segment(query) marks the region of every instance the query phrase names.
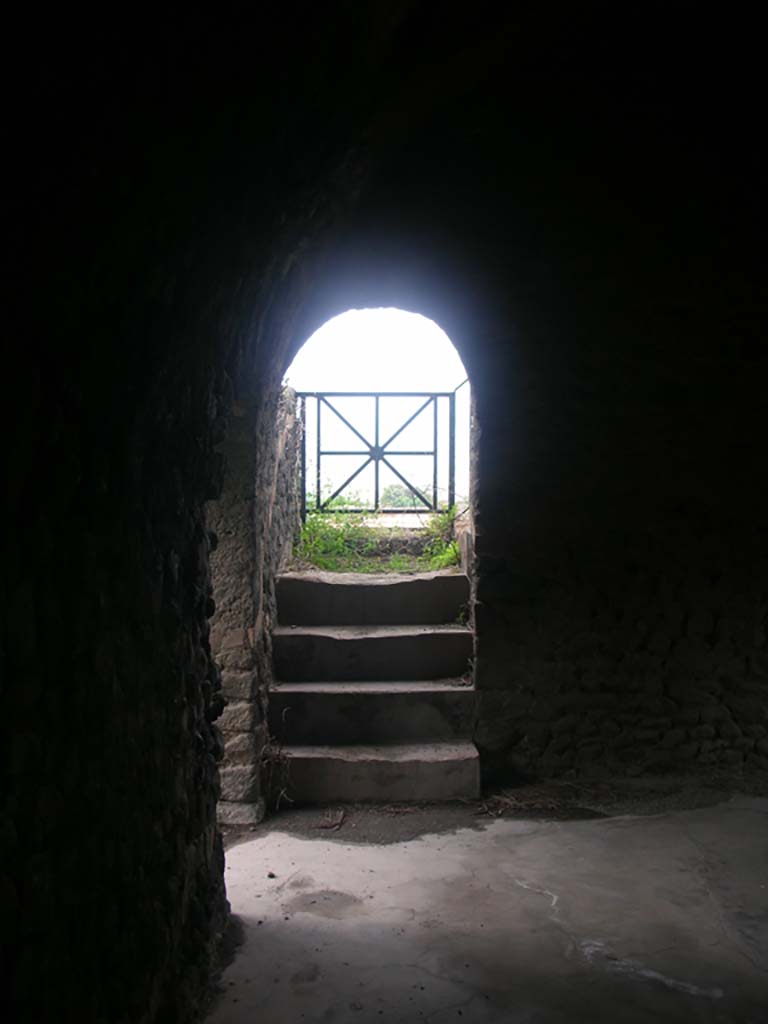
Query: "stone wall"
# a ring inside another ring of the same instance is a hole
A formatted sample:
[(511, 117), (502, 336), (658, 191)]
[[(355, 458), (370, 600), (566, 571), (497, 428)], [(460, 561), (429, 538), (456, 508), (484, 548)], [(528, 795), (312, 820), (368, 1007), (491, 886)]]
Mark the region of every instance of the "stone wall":
[[(299, 100), (308, 81), (299, 76), (275, 88), (289, 51), (305, 73), (317, 58), (323, 31), (309, 19), (306, 40), (276, 45), (274, 34), (242, 33), (243, 60), (237, 60), (203, 18), (135, 38), (138, 21), (115, 37), (71, 13), (61, 32), (35, 25), (35, 69), (21, 68), (15, 82), (35, 81), (26, 96), (32, 106), (14, 157), (14, 217), (7, 229), (18, 309), (9, 306), (7, 329), (16, 341), (13, 382), (3, 406), (10, 415), (6, 471), (8, 526), (3, 535), (2, 734), (0, 738), (0, 895), (4, 907), (0, 965), (3, 975), (0, 1016), (25, 1024), (186, 1024), (201, 1017), (210, 988), (227, 914), (222, 845), (216, 822), (222, 735), (215, 724), (225, 705), (210, 647), (209, 619), (216, 613), (208, 565), (214, 542), (204, 507), (221, 496), (223, 452), (234, 409), (244, 409), (258, 439), (272, 436), (288, 337), (316, 240), (354, 194), (359, 166), (346, 158), (349, 146)], [(267, 508), (256, 501), (254, 564), (273, 570)], [(261, 490), (269, 459), (256, 464), (256, 486)], [(257, 614), (267, 582), (253, 596)]]
[[(436, 120), (388, 163), (324, 268), (306, 310), (307, 330), (350, 306), (396, 305), (434, 318), (457, 346), (472, 382), (477, 424), (475, 501), (477, 739), (486, 779), (580, 771), (610, 773), (721, 768), (746, 773), (768, 769), (768, 601), (763, 583), (768, 565), (768, 497), (762, 485), (763, 383), (768, 373), (763, 335), (767, 307), (755, 260), (760, 243), (748, 204), (736, 212), (727, 197), (749, 186), (738, 181), (742, 168), (700, 163), (707, 122), (688, 128), (697, 139), (670, 136), (650, 110), (629, 106), (618, 69), (607, 92), (575, 76), (567, 99), (548, 85), (543, 67), (533, 91), (525, 89), (527, 71), (511, 71), (504, 100), (497, 104), (481, 89)], [(505, 144), (498, 131), (505, 116), (525, 145)], [(682, 101), (673, 91), (662, 99), (670, 111)]]
[[(328, 265), (308, 303), (307, 330), (350, 306), (397, 305), (434, 318), (457, 345), (472, 382), (476, 411), (474, 487), (476, 682), (479, 691), (477, 740), (486, 779), (580, 771), (612, 773), (720, 768), (748, 772), (768, 769), (768, 601), (763, 583), (768, 565), (768, 500), (760, 480), (762, 381), (768, 371), (760, 338), (765, 312), (749, 262), (752, 250), (737, 251), (722, 228), (716, 249), (682, 211), (682, 194), (657, 182), (647, 201), (671, 228), (665, 253), (658, 251), (639, 210), (606, 215), (603, 196), (591, 195), (588, 222), (567, 246), (557, 234), (573, 199), (567, 162), (548, 180), (548, 211), (537, 210), (535, 227), (499, 193), (488, 195), (498, 220), (480, 217), (474, 194), (451, 181), (450, 196), (430, 185), (430, 200), (442, 210), (439, 231), (424, 215), (423, 181), (435, 182), (448, 157), (433, 137), (434, 150), (411, 151), (398, 200), (398, 232), (386, 196), (373, 199)], [(629, 193), (637, 186), (637, 171), (629, 158), (613, 169)], [(550, 254), (545, 264), (531, 258), (531, 237)], [(512, 245), (504, 230), (514, 215), (521, 238)], [(540, 185), (516, 174), (521, 198)], [(744, 268), (737, 286), (729, 263)], [(466, 254), (467, 233), (477, 248)], [(616, 235), (633, 239), (629, 250)]]
[(765, 626), (767, 609), (757, 567), (764, 564), (764, 540), (745, 535), (737, 553), (689, 537), (690, 521), (677, 527), (650, 530), (633, 538), (606, 537), (602, 545), (564, 553), (561, 567), (540, 563), (529, 577), (518, 562), (480, 577), (478, 613), (482, 658), (477, 670), (481, 687), (478, 741), (484, 752), (486, 771), (518, 769), (551, 775), (570, 770), (610, 773), (671, 771), (714, 766), (748, 771), (768, 769)]
[(300, 525), (299, 470), (301, 424), (297, 414), (295, 392), (283, 388), (278, 400), (269, 400), (255, 414), (239, 403), (235, 406), (226, 442), (222, 446), (225, 462), (222, 498), (208, 506), (208, 523), (218, 540), (211, 564), (216, 611), (212, 620), (211, 647), (221, 673), (223, 694), (227, 703), (219, 723), (225, 741), (218, 815), (221, 824), (251, 824), (261, 820), (265, 811), (263, 759), (268, 742), (266, 714), (271, 672), (270, 632), (277, 620), (274, 581), (281, 564), (287, 560)]
[(140, 410), (100, 402), (90, 426), (59, 391), (58, 408), (68, 402), (67, 418), (46, 416), (34, 438), (58, 452), (42, 478), (29, 477), (11, 501), (17, 536), (29, 541), (4, 552), (11, 643), (4, 648), (6, 707), (12, 709), (10, 737), (3, 747), (10, 780), (3, 787), (3, 900), (14, 924), (2, 962), (13, 978), (4, 994), (12, 1003), (10, 1019), (21, 1021), (109, 1021), (186, 1020), (193, 1016), (207, 985), (226, 914), (221, 841), (214, 823), (219, 745), (212, 723), (220, 711), (217, 676), (210, 654), (208, 620), (213, 608), (208, 570), (209, 542), (201, 506), (218, 488), (218, 460), (210, 440), (220, 410), (216, 382), (200, 362), (187, 359), (185, 375), (165, 374)]

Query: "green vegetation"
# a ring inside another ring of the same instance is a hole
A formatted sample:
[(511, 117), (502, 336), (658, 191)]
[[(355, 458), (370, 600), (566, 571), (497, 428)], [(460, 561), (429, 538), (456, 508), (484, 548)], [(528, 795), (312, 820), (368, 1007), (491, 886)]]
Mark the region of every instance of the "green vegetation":
[(428, 569), (436, 570), (449, 567), (460, 563), (460, 554), (458, 544), (455, 538), (454, 526), (456, 515), (455, 505), (443, 513), (437, 513), (431, 518), (426, 531), (429, 535), (424, 554), (428, 562)]
[(454, 536), (455, 508), (444, 513), (432, 515), (427, 528), (409, 529), (387, 526), (385, 516), (373, 517), (365, 514), (338, 511), (324, 512), (308, 511), (299, 541), (294, 550), (294, 561), (297, 566), (313, 566), (327, 571), (371, 573), (384, 572), (418, 572), (448, 568), (460, 564), (459, 549)]
[(313, 511), (307, 514), (294, 555), (299, 560), (329, 571), (366, 571), (362, 566), (372, 559), (375, 550), (374, 531), (364, 525), (363, 514), (335, 512), (322, 513)]
[[(381, 507), (386, 508), (424, 508), (423, 504), (413, 492), (409, 488), (402, 484), (390, 484), (383, 489), (381, 495)], [(421, 488), (421, 491), (425, 496), (430, 494), (430, 488)]]

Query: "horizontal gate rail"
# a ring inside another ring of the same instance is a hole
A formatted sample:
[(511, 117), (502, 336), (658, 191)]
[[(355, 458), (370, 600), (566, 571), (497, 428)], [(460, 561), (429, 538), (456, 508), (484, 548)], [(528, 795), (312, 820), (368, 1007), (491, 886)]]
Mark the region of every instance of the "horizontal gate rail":
[[(315, 502), (314, 509), (319, 512), (340, 512), (406, 514), (441, 511), (438, 496), (438, 466), (439, 450), (438, 401), (444, 398), (448, 403), (448, 503), (442, 508), (451, 508), (455, 501), (455, 391), (425, 392), (401, 391), (378, 392), (337, 391), (333, 392), (298, 392), (302, 427), (301, 478), (302, 519), (306, 517), (307, 479), (307, 399), (316, 400)], [(358, 456), (364, 460), (327, 499), (321, 498), (322, 458), (335, 456)], [(422, 398), (422, 402), (382, 444), (380, 437), (380, 407), (381, 399)], [(371, 507), (331, 507), (332, 502), (342, 494), (367, 467), (374, 464), (374, 501)], [(372, 443), (336, 406), (333, 399), (368, 398), (373, 402), (374, 418), (374, 439)], [(418, 507), (383, 508), (380, 499), (380, 469), (383, 464), (398, 478), (419, 503)], [(392, 450), (391, 445), (419, 416), (428, 411), (432, 405), (432, 448)], [(343, 448), (324, 449), (322, 445), (322, 410), (325, 406), (361, 442), (361, 448)], [(419, 456), (432, 458), (431, 494), (426, 494), (412, 483), (390, 460), (400, 456)]]

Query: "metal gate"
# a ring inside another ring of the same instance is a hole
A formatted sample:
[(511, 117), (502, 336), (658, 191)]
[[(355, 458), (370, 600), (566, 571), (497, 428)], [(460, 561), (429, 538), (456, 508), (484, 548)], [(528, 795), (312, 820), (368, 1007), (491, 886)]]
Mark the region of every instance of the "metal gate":
[[(315, 475), (312, 508), (320, 512), (334, 511), (402, 514), (445, 511), (455, 503), (456, 421), (456, 392), (298, 392), (303, 438), (302, 445), (301, 476), (302, 516), (307, 512), (307, 401), (314, 399), (316, 404)], [(359, 456), (362, 460), (359, 466), (324, 500), (321, 493), (323, 459), (331, 456)], [(323, 447), (322, 408), (328, 408), (360, 443), (360, 448), (352, 450), (327, 449)], [(374, 467), (373, 504), (367, 507), (344, 506), (331, 508), (333, 502), (342, 495), (371, 463)], [(383, 441), (381, 435), (381, 406), (387, 399), (423, 399), (416, 410), (409, 416)], [(382, 466), (386, 467), (413, 496), (417, 503), (416, 507), (383, 508), (381, 501), (380, 476)], [(431, 418), (431, 447), (417, 450), (400, 450), (392, 447), (405, 430), (422, 415)], [(438, 493), (438, 461), (441, 441), (438, 426), (440, 401), (447, 402), (448, 423), (447, 428), (448, 463), (447, 502), (441, 506)], [(368, 399), (373, 405), (373, 438), (369, 439), (360, 424), (356, 425), (337, 407), (339, 399)], [(431, 487), (419, 488), (392, 462), (402, 456), (431, 457)]]

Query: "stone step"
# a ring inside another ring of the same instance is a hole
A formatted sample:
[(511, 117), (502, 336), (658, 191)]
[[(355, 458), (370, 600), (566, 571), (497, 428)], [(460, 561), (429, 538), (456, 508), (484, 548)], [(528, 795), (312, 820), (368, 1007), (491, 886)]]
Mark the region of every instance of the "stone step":
[(308, 744), (320, 738), (327, 744), (372, 744), (468, 738), (472, 735), (475, 691), (460, 680), (439, 680), (435, 681), (290, 683), (276, 685), (269, 694), (269, 733), (284, 744)]
[(469, 580), (465, 574), (453, 572), (439, 572), (404, 575), (393, 574), (364, 576), (352, 573), (294, 572), (279, 576), (277, 582), (278, 621), (285, 625), (370, 625), (437, 624), (457, 621), (466, 610), (469, 599)]
[(473, 649), (473, 634), (467, 627), (456, 624), (418, 626), (413, 625), (387, 626), (277, 626), (272, 633), (273, 662), (276, 679), (281, 682), (322, 681), (341, 681), (430, 680), (463, 676), (467, 672)]
[(332, 801), (433, 801), (477, 798), (480, 792), (480, 780), (478, 750), (472, 742), (420, 744), (289, 746), (280, 749), (286, 760), (286, 795), (296, 802), (321, 803)]

